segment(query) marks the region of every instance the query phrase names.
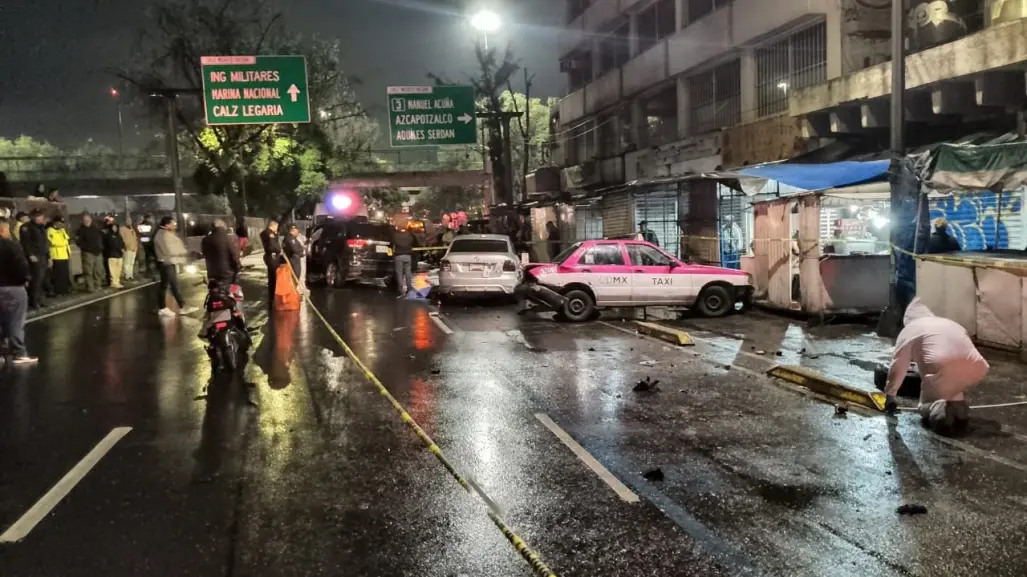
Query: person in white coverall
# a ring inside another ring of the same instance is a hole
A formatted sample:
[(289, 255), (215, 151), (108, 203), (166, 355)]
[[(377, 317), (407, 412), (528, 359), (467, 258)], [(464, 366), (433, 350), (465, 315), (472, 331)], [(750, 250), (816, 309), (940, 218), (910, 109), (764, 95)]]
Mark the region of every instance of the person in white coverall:
[(911, 362), (915, 362), (922, 378), (919, 412), (925, 425), (941, 433), (948, 433), (966, 426), (969, 408), (964, 396), (965, 391), (981, 382), (991, 367), (975, 347), (965, 329), (954, 321), (936, 316), (916, 297), (908, 307), (904, 317), (904, 327), (898, 336), (885, 390), (887, 397), (886, 409), (892, 415), (897, 409), (895, 395), (901, 386)]

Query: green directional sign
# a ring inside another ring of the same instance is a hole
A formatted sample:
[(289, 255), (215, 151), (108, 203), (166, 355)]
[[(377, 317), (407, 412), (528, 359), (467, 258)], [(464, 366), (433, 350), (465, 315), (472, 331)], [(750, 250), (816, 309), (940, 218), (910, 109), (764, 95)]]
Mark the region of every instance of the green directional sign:
[(311, 122), (305, 56), (203, 56), (201, 61), (206, 119), (208, 125), (303, 123)]
[(474, 90), (469, 86), (405, 86), (387, 88), (390, 117), (390, 139), (393, 147), (405, 147), (476, 144), (477, 140), (476, 116)]

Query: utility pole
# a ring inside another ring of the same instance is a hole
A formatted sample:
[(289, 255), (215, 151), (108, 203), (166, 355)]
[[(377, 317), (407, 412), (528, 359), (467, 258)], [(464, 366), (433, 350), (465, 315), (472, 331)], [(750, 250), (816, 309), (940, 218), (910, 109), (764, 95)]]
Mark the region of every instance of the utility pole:
[(902, 180), (901, 175), (902, 161), (905, 155), (905, 117), (904, 102), (905, 80), (905, 19), (904, 0), (892, 0), (891, 23), (891, 61), (890, 144), (891, 159), (889, 172), (890, 182), (890, 202), (891, 224), (890, 230), (891, 256), (891, 270), (889, 288), (889, 304), (880, 321), (878, 331), (883, 336), (896, 336), (901, 327), (901, 319), (904, 313), (904, 304), (899, 291), (897, 261), (895, 249), (898, 245), (898, 209), (902, 202), (900, 188)]
[(501, 117), (503, 137), (503, 156), (505, 168), (505, 195), (508, 201), (511, 205), (516, 203), (516, 199), (514, 193), (514, 176), (515, 172), (512, 162), (512, 146), (511, 115), (507, 113), (502, 113)]
[(183, 89), (168, 88), (157, 90), (151, 93), (152, 97), (163, 98), (166, 106), (167, 114), (167, 137), (168, 154), (175, 198), (175, 205), (176, 221), (181, 235), (185, 235), (186, 231), (184, 215), (183, 186), (181, 177), (177, 135), (177, 97), (181, 94), (200, 95), (202, 91), (195, 89)]
[(529, 76), (527, 67), (524, 70), (526, 104), (525, 109), (525, 121), (523, 127), (523, 150), (522, 154), (523, 158), (522, 175), (522, 202), (528, 201), (527, 181), (530, 164), (531, 142), (531, 91), (533, 76)]
[(118, 130), (118, 136), (119, 156), (124, 157), (123, 134), (123, 122), (122, 107), (120, 98), (119, 97), (116, 104), (117, 108)]
[(167, 133), (168, 155), (170, 163), (175, 202), (176, 219), (180, 235), (186, 235), (186, 225), (184, 215), (184, 203), (179, 158), (177, 135), (177, 95), (171, 94), (164, 97), (167, 109), (168, 119)]
[(122, 111), (121, 92), (114, 88), (110, 88), (110, 95), (115, 99), (116, 106), (118, 129), (118, 142), (119, 156), (124, 158), (123, 133), (123, 118)]

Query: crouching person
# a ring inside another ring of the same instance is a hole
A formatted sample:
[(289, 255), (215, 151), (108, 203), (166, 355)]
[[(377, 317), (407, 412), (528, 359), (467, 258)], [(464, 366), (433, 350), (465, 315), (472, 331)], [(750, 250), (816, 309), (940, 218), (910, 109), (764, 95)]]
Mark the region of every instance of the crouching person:
[(941, 434), (949, 434), (965, 429), (969, 416), (969, 407), (964, 395), (966, 390), (980, 383), (991, 367), (975, 347), (965, 329), (956, 322), (935, 315), (917, 298), (908, 306), (904, 319), (904, 327), (898, 336), (885, 390), (889, 414), (896, 411), (895, 396), (905, 377), (910, 363), (915, 361), (922, 378), (919, 412), (925, 425)]

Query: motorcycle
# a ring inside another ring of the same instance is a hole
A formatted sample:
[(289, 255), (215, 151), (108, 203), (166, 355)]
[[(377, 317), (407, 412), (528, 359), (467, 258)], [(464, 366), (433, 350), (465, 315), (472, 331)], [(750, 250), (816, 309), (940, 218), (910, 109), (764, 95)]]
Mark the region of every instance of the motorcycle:
[(212, 364), (212, 369), (215, 373), (225, 371), (233, 372), (238, 369), (240, 356), (250, 348), (251, 340), (241, 308), (243, 294), (240, 286), (234, 283), (227, 285), (211, 281), (204, 306), (206, 313), (204, 329), (202, 336), (208, 341), (207, 352)]

